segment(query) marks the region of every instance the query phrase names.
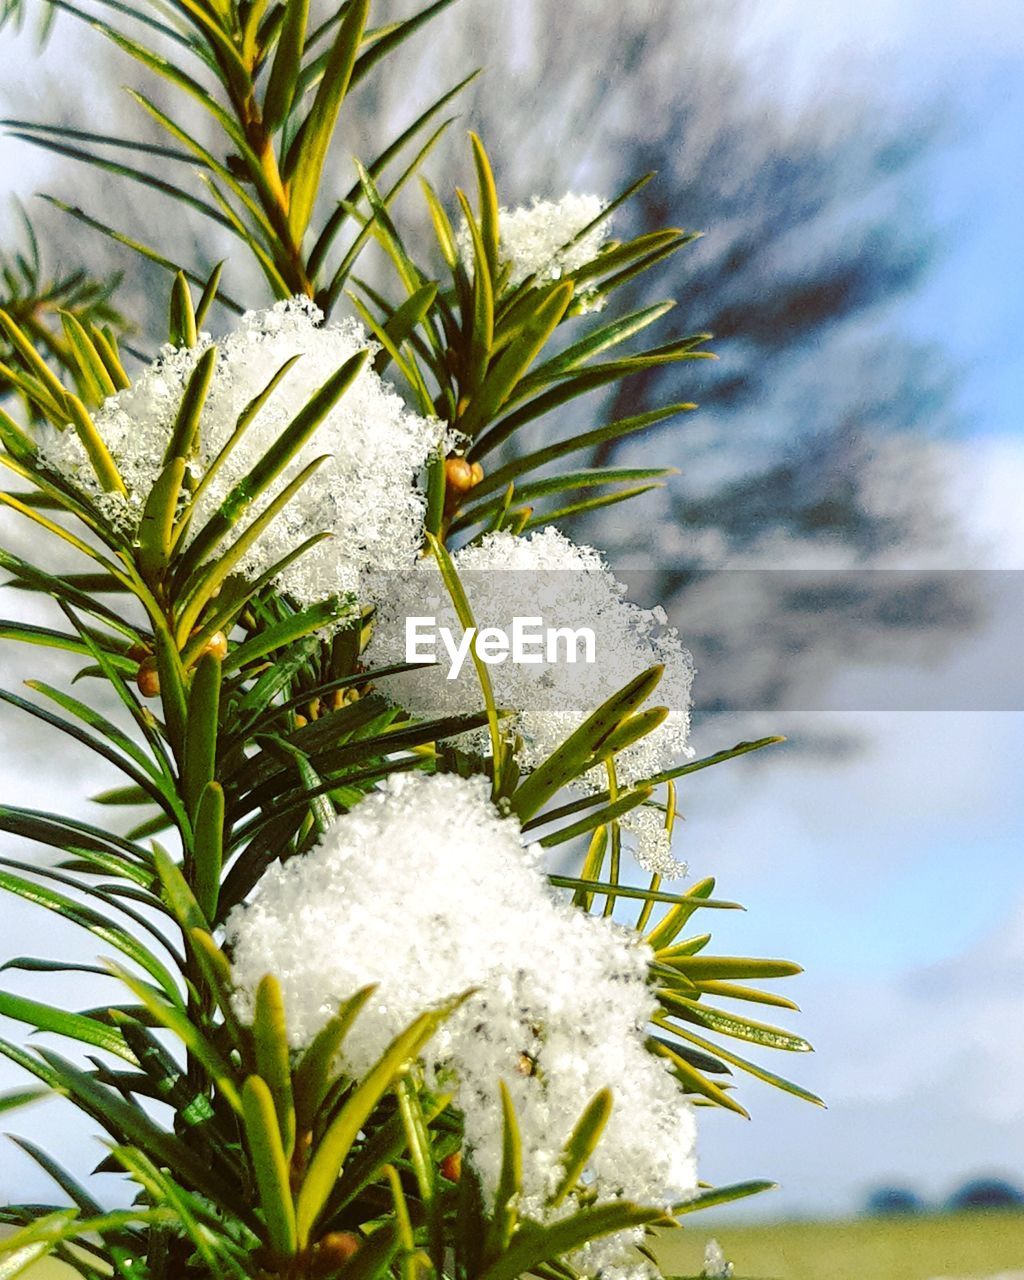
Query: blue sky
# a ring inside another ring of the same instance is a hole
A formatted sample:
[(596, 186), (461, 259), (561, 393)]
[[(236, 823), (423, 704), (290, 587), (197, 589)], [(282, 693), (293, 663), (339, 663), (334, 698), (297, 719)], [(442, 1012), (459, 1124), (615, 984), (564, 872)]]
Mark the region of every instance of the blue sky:
[(754, 0), (742, 43), (763, 74), (762, 86), (797, 105), (824, 99), (830, 92), (854, 90), (887, 104), (897, 119), (922, 106), (935, 106), (947, 138), (921, 174), (919, 195), (930, 219), (942, 230), (941, 246), (928, 281), (915, 298), (898, 302), (898, 322), (947, 343), (953, 357), (967, 368), (960, 387), (967, 430), (1020, 436), (1019, 388), (1024, 384), (1024, 290), (1020, 286), (1020, 229), (1024, 222), (1024, 169), (1019, 160), (1024, 117), (1024, 19), (1016, 0), (863, 0), (855, 6), (831, 0), (810, 6), (797, 0)]
[[(686, 821), (679, 849), (695, 875), (717, 874), (723, 896), (742, 898), (749, 912), (715, 921), (721, 949), (791, 956), (807, 967), (791, 991), (806, 1009), (798, 1027), (818, 1046), (816, 1057), (778, 1064), (829, 1098), (829, 1112), (817, 1112), (756, 1086), (747, 1092), (754, 1118), (709, 1117), (702, 1142), (705, 1177), (715, 1180), (777, 1175), (784, 1189), (751, 1213), (813, 1213), (855, 1208), (871, 1181), (898, 1176), (939, 1197), (969, 1174), (991, 1168), (1024, 1179), (1024, 1085), (1019, 1068), (1024, 1020), (1024, 788), (1020, 786), (1024, 717), (1018, 713), (851, 714), (840, 722), (863, 743), (853, 758), (815, 763), (796, 751), (771, 768), (747, 760), (699, 775), (681, 794)], [(962, 438), (946, 445), (952, 504), (976, 548), (962, 563), (1024, 569), (1024, 439), (1018, 402), (1024, 382), (1024, 297), (1020, 268), (1024, 191), (1018, 139), (1024, 135), (1024, 25), (1018, 0), (865, 0), (808, 5), (805, 0), (756, 0), (738, 40), (760, 67), (766, 88), (800, 103), (845, 86), (882, 97), (896, 114), (933, 102), (951, 122), (947, 139), (920, 175), (920, 200), (942, 229), (940, 251), (926, 284), (873, 321), (944, 341), (958, 369)], [(0, 142), (0, 162), (18, 190), (29, 195), (47, 170), (42, 154)], [(51, 800), (44, 768), (51, 744), (42, 742), (2, 790), (17, 786), (23, 802)], [(12, 926), (6, 949), (39, 950), (37, 918), (4, 907)], [(44, 1139), (65, 1137), (69, 1110), (57, 1102), (35, 1112)], [(0, 1158), (0, 1197), (22, 1191), (26, 1166)], [(45, 941), (91, 958), (93, 950), (46, 920)], [(816, 731), (814, 716), (791, 716), (771, 727), (797, 740)], [(949, 656), (948, 679), (957, 681), (982, 653), (968, 649)], [(983, 1086), (966, 1093), (961, 1086), (967, 1061)], [(698, 716), (698, 750), (726, 745), (703, 735)]]

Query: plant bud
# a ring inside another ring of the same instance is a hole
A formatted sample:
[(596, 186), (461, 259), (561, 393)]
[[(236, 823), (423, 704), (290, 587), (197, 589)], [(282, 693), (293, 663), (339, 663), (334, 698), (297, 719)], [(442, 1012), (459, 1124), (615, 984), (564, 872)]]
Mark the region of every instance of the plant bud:
[(460, 1182), (462, 1170), (462, 1155), (459, 1150), (448, 1155), (441, 1161), (440, 1168), (442, 1175), (450, 1181), (456, 1183)]
[(474, 484), (472, 465), (463, 457), (453, 456), (446, 459), (445, 464), (445, 472), (446, 488), (449, 493), (462, 494), (468, 491)]
[(327, 1233), (316, 1245), (313, 1252), (311, 1271), (314, 1276), (331, 1276), (349, 1261), (362, 1245), (362, 1238), (351, 1232), (337, 1231)]
[[(227, 638), (224, 632), (218, 630), (208, 639), (203, 648), (201, 656), (207, 654), (212, 654), (222, 660), (226, 656), (228, 648)], [(197, 636), (203, 628), (197, 627), (190, 632), (192, 637)]]
[(217, 631), (210, 638), (203, 650), (204, 654), (211, 654), (222, 660), (226, 657), (228, 650), (228, 643), (227, 638), (223, 631)]
[(136, 683), (139, 690), (144, 697), (153, 698), (159, 695), (160, 685), (156, 661), (154, 657), (148, 656), (140, 663), (136, 677)]

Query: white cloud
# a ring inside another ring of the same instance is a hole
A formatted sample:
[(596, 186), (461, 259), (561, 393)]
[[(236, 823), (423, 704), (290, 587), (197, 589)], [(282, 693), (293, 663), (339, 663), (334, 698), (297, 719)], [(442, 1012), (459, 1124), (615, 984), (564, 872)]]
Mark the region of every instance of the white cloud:
[[(840, 1015), (818, 1009), (831, 1034), (825, 1059), (826, 1090), (839, 1102), (917, 1105), (920, 1091), (927, 1097), (948, 1091), (956, 1092), (959, 1106), (985, 1123), (1024, 1123), (1024, 1080), (1018, 1067), (1024, 1055), (1024, 897), (1001, 925), (963, 954), (937, 965), (915, 969), (886, 983), (845, 982), (829, 990), (828, 1002)], [(866, 1062), (863, 1049), (866, 1044), (872, 1047)]]
[(947, 448), (951, 481), (947, 495), (955, 513), (970, 537), (982, 550), (980, 561), (975, 559), (972, 567), (1024, 570), (1024, 435), (1013, 437), (987, 437), (961, 442)]
[(744, 1080), (741, 1092), (754, 1117), (748, 1125), (737, 1124), (734, 1117), (711, 1115), (702, 1122), (701, 1175), (713, 1181), (767, 1175), (781, 1182), (781, 1192), (749, 1205), (751, 1216), (856, 1211), (869, 1188), (892, 1181), (906, 1183), (937, 1203), (970, 1176), (991, 1172), (1024, 1183), (1024, 1081), (1019, 1070), (1024, 1044), (1024, 896), (999, 929), (952, 961), (895, 975), (890, 979), (830, 980), (807, 975), (799, 1027), (817, 1046), (813, 1058), (775, 1055), (770, 1065), (823, 1095), (829, 1110), (821, 1111)]
[[(803, 0), (755, 0), (746, 6), (745, 40), (753, 55), (769, 52), (780, 82), (787, 72), (808, 83), (834, 74), (836, 56), (842, 59), (844, 77), (870, 78), (875, 92), (883, 84), (887, 92), (899, 92), (901, 84), (879, 74), (881, 66), (901, 66), (909, 88), (933, 81), (937, 86), (951, 67), (977, 57), (985, 59), (1015, 57), (1024, 51), (1024, 35), (1019, 0), (930, 0), (916, 4), (901, 0), (863, 0), (855, 6), (836, 0), (810, 5)], [(775, 57), (783, 48), (788, 56), (781, 66)]]
[[(781, 870), (808, 876), (828, 889), (855, 883), (867, 874), (903, 869), (910, 862), (926, 858), (934, 846), (974, 834), (974, 856), (983, 858), (985, 844), (1006, 838), (1018, 826), (1022, 807), (1013, 788), (1024, 737), (1024, 717), (999, 713), (865, 713), (763, 716), (755, 727), (738, 719), (732, 732), (717, 724), (713, 742), (697, 728), (700, 754), (723, 747), (751, 729), (788, 734), (794, 748), (772, 747), (777, 764), (769, 765), (770, 754), (728, 764), (688, 780), (684, 790), (686, 853), (696, 874), (718, 871), (742, 885), (774, 881)], [(815, 734), (822, 727), (848, 735), (860, 746), (856, 755), (839, 759), (814, 751)], [(782, 765), (779, 757), (793, 749), (792, 762)]]

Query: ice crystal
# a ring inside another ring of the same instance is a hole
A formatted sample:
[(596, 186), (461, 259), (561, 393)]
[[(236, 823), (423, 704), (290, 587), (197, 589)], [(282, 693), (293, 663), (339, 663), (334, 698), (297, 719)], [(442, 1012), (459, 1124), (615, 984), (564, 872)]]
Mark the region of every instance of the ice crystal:
[(651, 873), (667, 879), (677, 879), (686, 876), (688, 868), (686, 863), (678, 860), (672, 855), (672, 843), (670, 833), (666, 830), (662, 814), (656, 809), (643, 805), (626, 812), (620, 820), (620, 824), (632, 846), (633, 855), (640, 866)]
[[(366, 366), (264, 497), (246, 513), (241, 529), (311, 461), (326, 454), (326, 461), (248, 551), (238, 569), (248, 577), (258, 577), (311, 536), (326, 531), (332, 535), (283, 570), (278, 586), (302, 604), (357, 591), (361, 573), (370, 566), (397, 567), (412, 564), (421, 540), (425, 500), (416, 478), (441, 433), (440, 423), (410, 414), (400, 397)], [(296, 299), (244, 316), (238, 328), (217, 344), (218, 357), (201, 419), (197, 454), (189, 463), (196, 483), (232, 434), (240, 413), (292, 357), (298, 358), (233, 448), (200, 499), (190, 529), (198, 531), (235, 484), (245, 476), (314, 393), (345, 361), (364, 348), (376, 349), (355, 320), (323, 326), (321, 313), (307, 300)], [(158, 471), (190, 374), (212, 340), (205, 333), (193, 349), (166, 348), (129, 388), (108, 399), (93, 417), (126, 482), (127, 498), (102, 493), (77, 434), (70, 430), (49, 433), (42, 444), (43, 460), (93, 496), (125, 530), (134, 531)]]
[(702, 1276), (709, 1280), (730, 1280), (734, 1273), (733, 1265), (727, 1261), (725, 1254), (717, 1240), (711, 1238), (706, 1245)]
[[(569, 193), (557, 202), (534, 197), (530, 205), (499, 209), (499, 258), (510, 267), (508, 284), (512, 289), (533, 275), (537, 284), (546, 284), (576, 272), (595, 258), (608, 236), (609, 224), (607, 219), (576, 239), (604, 210), (606, 202), (596, 195)], [(473, 263), (472, 241), (468, 227), (464, 222), (458, 233), (461, 254), (467, 265)], [(584, 288), (577, 296), (585, 301), (594, 293)]]
[[(587, 1171), (588, 1184), (601, 1194), (666, 1206), (695, 1190), (693, 1113), (664, 1063), (645, 1048), (644, 1029), (656, 1005), (646, 979), (651, 954), (638, 935), (557, 898), (539, 867), (539, 847), (524, 848), (518, 823), (494, 810), (483, 777), (397, 775), (338, 821), (310, 853), (268, 870), (249, 902), (227, 919), (240, 1017), (251, 1018), (254, 988), (266, 973), (274, 972), (282, 984), (291, 1044), (305, 1046), (348, 996), (368, 983), (378, 984), (343, 1045), (344, 1067), (355, 1076), (368, 1070), (395, 1034), (426, 1008), (475, 988), (427, 1047), (424, 1063), (430, 1083), (453, 1090), (464, 1117), (466, 1150), (489, 1193), (496, 1187), (501, 1161), (500, 1079), (512, 1095), (523, 1138), (523, 1214), (541, 1221), (561, 1173), (560, 1152), (584, 1107), (601, 1087), (612, 1087), (615, 1107)], [(633, 1237), (628, 1235), (580, 1255), (594, 1271), (615, 1261)]]
[[(687, 748), (693, 663), (660, 609), (646, 610), (624, 599), (624, 590), (595, 549), (577, 545), (551, 526), (531, 534), (494, 533), (452, 555), (479, 627), (511, 628), (513, 618), (541, 618), (546, 628), (593, 629), (596, 661), (566, 662), (564, 646), (555, 660), (524, 664), (508, 661), (488, 668), (497, 704), (516, 712), (515, 728), (523, 740), (522, 764), (534, 767), (577, 728), (586, 716), (635, 676), (658, 662), (666, 670), (652, 702), (669, 707), (669, 718), (652, 733), (625, 749), (616, 759), (619, 781), (627, 785), (669, 767)], [(436, 617), (436, 625), (463, 634), (433, 559), (424, 559), (408, 574), (391, 575), (390, 583), (376, 593), (384, 599), (366, 657), (371, 667), (404, 661), (407, 617)], [(473, 663), (465, 661), (457, 679), (449, 680), (447, 662), (388, 678), (386, 692), (413, 714), (426, 718), (480, 710), (481, 694)], [(605, 786), (604, 776), (588, 778), (585, 785)], [(486, 734), (478, 734), (474, 745), (486, 749)]]

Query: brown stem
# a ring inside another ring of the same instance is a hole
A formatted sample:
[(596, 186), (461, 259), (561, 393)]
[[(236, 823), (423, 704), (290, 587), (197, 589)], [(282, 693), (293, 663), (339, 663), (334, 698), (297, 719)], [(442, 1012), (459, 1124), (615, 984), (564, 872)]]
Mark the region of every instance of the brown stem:
[(251, 89), (246, 99), (241, 101), (231, 94), (233, 108), (245, 132), (248, 143), (258, 159), (265, 186), (256, 188), (261, 204), (281, 242), (287, 262), (286, 281), (295, 292), (313, 298), (314, 289), (308, 274), (301, 244), (295, 241), (289, 223), (290, 194), (281, 174), (271, 136), (265, 128), (260, 107)]

